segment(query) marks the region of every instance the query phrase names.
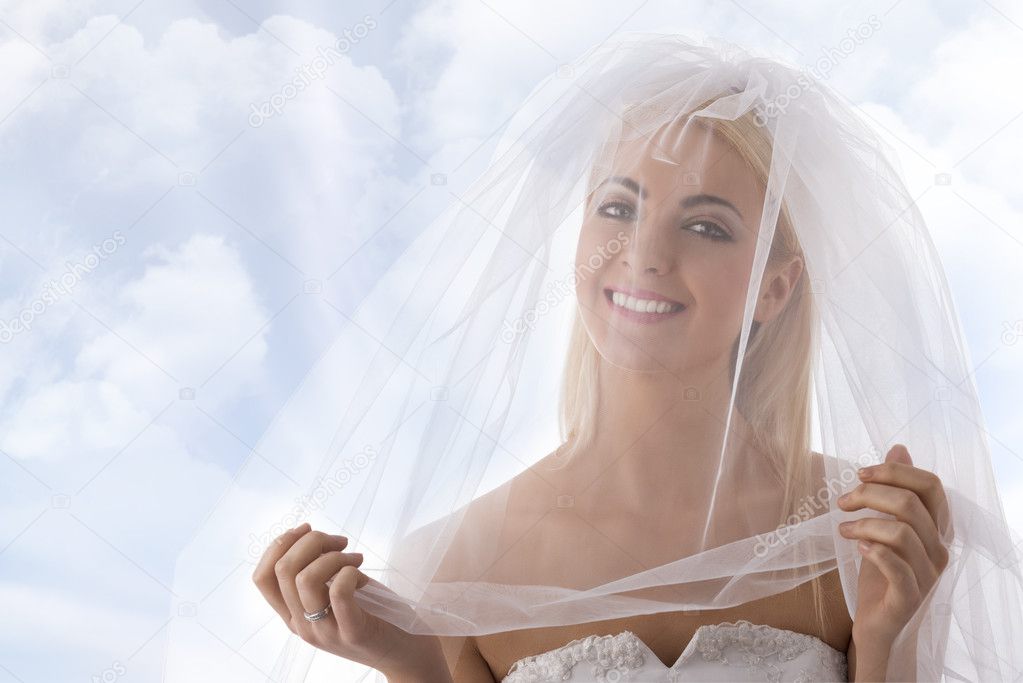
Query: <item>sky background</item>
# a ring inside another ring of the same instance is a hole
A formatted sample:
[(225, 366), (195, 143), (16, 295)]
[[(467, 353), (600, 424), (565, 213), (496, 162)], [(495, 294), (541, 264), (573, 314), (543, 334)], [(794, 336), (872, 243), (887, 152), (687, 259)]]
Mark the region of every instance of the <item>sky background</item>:
[[(1023, 429), (1017, 384), (1023, 376), (1023, 193), (1018, 166), (1023, 154), (1023, 91), (1013, 86), (1023, 59), (1023, 7), (1009, 2), (738, 2), (398, 0), (379, 2), (104, 1), (0, 0), (0, 270), (0, 681), (160, 681), (173, 638), (195, 649), (193, 661), (222, 680), (264, 680), (276, 656), (258, 644), (278, 641), (285, 628), (251, 590), (250, 607), (266, 628), (242, 636), (209, 596), (176, 592), (175, 562), (294, 386), (346, 321), (355, 304), (347, 294), (373, 279), (488, 161), (502, 125), (537, 82), (618, 30), (647, 30), (719, 37), (808, 68), (857, 26), (876, 20), (874, 34), (838, 63), (827, 79), (892, 145), (943, 261), (965, 335), (1006, 515), (1016, 530), (1023, 530)], [(283, 88), (341, 36), (351, 36), (346, 52), (293, 98)], [(268, 114), (260, 106), (276, 97), (281, 106)], [(233, 570), (244, 586), (252, 567)]]

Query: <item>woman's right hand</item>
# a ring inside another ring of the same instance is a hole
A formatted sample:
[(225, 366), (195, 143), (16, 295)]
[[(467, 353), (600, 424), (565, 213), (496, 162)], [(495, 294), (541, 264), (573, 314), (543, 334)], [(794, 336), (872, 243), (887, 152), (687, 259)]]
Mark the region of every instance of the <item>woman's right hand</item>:
[[(340, 552), (347, 546), (348, 538), (312, 530), (307, 522), (276, 537), (262, 556), (252, 577), (263, 596), (278, 613), (292, 632), (316, 647), (344, 658), (364, 664), (383, 672), (390, 681), (451, 681), (439, 640), (436, 636), (414, 635), (363, 610), (355, 600), (354, 592), (369, 582), (384, 590), (389, 589), (358, 570), (363, 558), (362, 554)], [(330, 611), (325, 619), (309, 622), (303, 612), (316, 612), (330, 604)]]

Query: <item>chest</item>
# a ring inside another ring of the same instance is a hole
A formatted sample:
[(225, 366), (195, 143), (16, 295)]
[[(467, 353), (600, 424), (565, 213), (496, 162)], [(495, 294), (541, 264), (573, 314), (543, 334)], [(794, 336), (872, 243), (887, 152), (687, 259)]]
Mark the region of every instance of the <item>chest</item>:
[(810, 581), (790, 591), (726, 609), (689, 612), (667, 612), (569, 625), (512, 631), (476, 637), (476, 647), (489, 666), (496, 680), (501, 681), (514, 663), (522, 658), (556, 649), (571, 641), (591, 635), (617, 634), (627, 630), (636, 634), (653, 652), (666, 667), (676, 662), (701, 625), (744, 620), (815, 636), (840, 652), (847, 651), (853, 623), (845, 607), (837, 572), (831, 572), (820, 577), (825, 618), (822, 622), (817, 618)]

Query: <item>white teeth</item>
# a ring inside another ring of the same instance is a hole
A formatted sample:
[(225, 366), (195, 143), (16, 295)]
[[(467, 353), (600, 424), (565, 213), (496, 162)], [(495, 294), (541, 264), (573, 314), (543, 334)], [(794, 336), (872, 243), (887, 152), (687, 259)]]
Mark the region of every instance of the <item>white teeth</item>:
[(663, 301), (645, 300), (626, 295), (616, 291), (612, 291), (612, 299), (614, 304), (637, 312), (648, 313), (661, 313), (674, 312), (682, 306)]

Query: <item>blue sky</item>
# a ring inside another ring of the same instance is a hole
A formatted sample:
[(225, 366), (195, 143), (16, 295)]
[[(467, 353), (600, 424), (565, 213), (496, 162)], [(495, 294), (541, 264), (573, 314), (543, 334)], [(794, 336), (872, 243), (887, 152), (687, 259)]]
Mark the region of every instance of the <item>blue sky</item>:
[[(220, 594), (183, 595), (174, 564), (270, 420), (358, 303), (349, 296), (376, 275), (486, 162), (499, 137), (492, 135), (537, 82), (616, 30), (652, 30), (716, 36), (808, 66), (873, 15), (880, 28), (836, 65), (827, 82), (852, 103), (891, 144), (941, 254), (970, 352), (995, 469), (1010, 523), (1023, 530), (1023, 431), (1017, 382), (1023, 377), (1023, 193), (1017, 168), (1023, 147), (1023, 93), (1010, 86), (1023, 59), (1023, 10), (1006, 2), (742, 2), (484, 2), (480, 0), (283, 3), (5, 0), (0, 7), (0, 192), (6, 216), (0, 227), (0, 483), (0, 610), (0, 681), (159, 680), (171, 639), (218, 680), (262, 680), (277, 656), (259, 645), (277, 642), (284, 625), (268, 621), (265, 604), (248, 594), (244, 616), (215, 611)], [(318, 51), (348, 36), (344, 53), (295, 94), (284, 88), (299, 73), (311, 74)], [(224, 591), (246, 591), (249, 569), (226, 566)], [(167, 678), (190, 678), (181, 650), (172, 650)]]

